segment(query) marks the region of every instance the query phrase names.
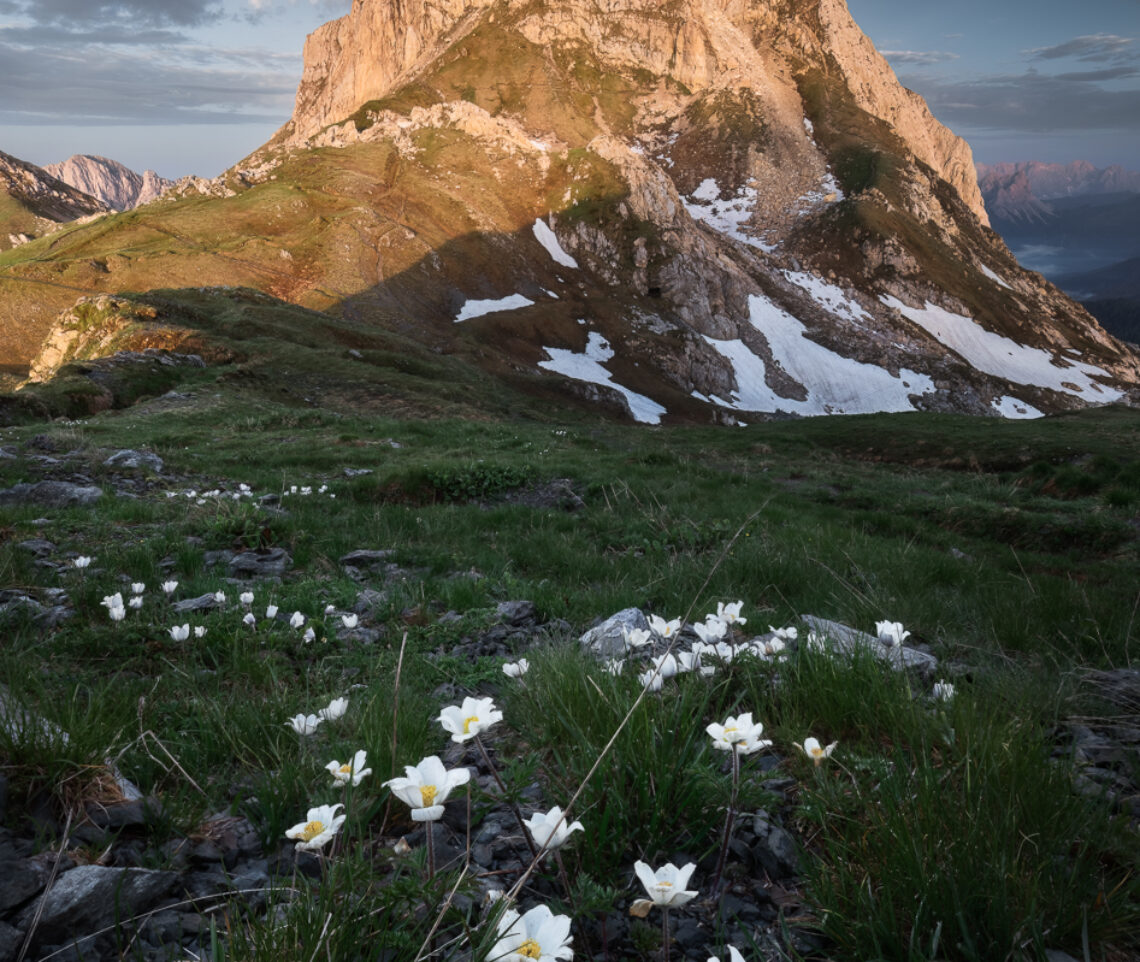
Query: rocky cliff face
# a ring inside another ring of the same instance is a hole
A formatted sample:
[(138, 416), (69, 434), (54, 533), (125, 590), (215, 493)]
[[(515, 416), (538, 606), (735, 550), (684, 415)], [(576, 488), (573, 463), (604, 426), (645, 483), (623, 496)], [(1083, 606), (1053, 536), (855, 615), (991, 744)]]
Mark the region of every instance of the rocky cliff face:
[[(212, 184), (189, 185), (133, 216), (121, 230), (165, 238), (162, 245), (118, 243), (115, 232), (69, 234), (67, 277), (102, 290), (240, 283), (356, 323), (385, 327), (543, 396), (558, 391), (647, 422), (923, 409), (1020, 416), (1127, 398), (1140, 381), (1140, 360), (1040, 276), (1023, 270), (986, 223), (967, 146), (935, 122), (920, 99), (902, 89), (838, 0), (356, 0), (351, 13), (310, 36), (295, 116), (273, 141)], [(41, 280), (58, 277), (58, 268), (40, 259), (8, 273)]]
[(175, 182), (161, 177), (151, 170), (139, 174), (119, 162), (107, 158), (90, 155), (74, 155), (62, 163), (47, 165), (44, 169), (60, 180), (102, 201), (109, 207), (117, 211), (126, 211), (157, 198)]
[(0, 151), (0, 199), (6, 198), (7, 203), (0, 203), (0, 251), (16, 246), (52, 229), (59, 224), (90, 216), (109, 212), (109, 208), (97, 199), (61, 181), (46, 170)]

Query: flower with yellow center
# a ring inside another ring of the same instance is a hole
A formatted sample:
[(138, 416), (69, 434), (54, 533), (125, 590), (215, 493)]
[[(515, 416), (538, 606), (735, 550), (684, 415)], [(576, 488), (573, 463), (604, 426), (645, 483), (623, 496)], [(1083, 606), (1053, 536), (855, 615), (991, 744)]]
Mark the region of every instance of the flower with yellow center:
[(573, 955), (570, 931), (571, 918), (564, 915), (554, 915), (547, 906), (539, 905), (521, 915), (514, 909), (505, 910), (498, 923), (498, 940), (488, 956), (498, 962), (523, 962), (528, 959), (543, 962), (572, 959)]
[(384, 783), (396, 797), (410, 806), (412, 820), (419, 822), (434, 821), (443, 817), (445, 802), (452, 791), (470, 780), (470, 771), (465, 768), (446, 770), (438, 756), (428, 756), (416, 766), (405, 766), (406, 777), (394, 778)]
[(815, 737), (808, 737), (804, 742), (802, 746), (797, 746), (806, 755), (813, 760), (814, 764), (818, 767), (825, 759), (831, 756), (838, 743), (833, 742), (822, 748), (820, 743)]
[(503, 718), (503, 713), (495, 708), (493, 700), (489, 697), (479, 699), (467, 697), (460, 706), (448, 706), (443, 708), (438, 719), (443, 728), (450, 733), (453, 741), (464, 742), (481, 733)]
[(352, 761), (342, 764), (335, 760), (327, 764), (326, 768), (333, 777), (333, 787), (342, 787), (350, 784), (354, 786), (358, 785), (363, 778), (373, 771), (369, 768), (365, 768), (367, 756), (366, 751), (362, 749), (356, 752)]
[(338, 833), (346, 817), (342, 814), (337, 814), (337, 810), (344, 807), (339, 803), (332, 806), (324, 805), (309, 809), (305, 821), (297, 824), (285, 832), (287, 838), (298, 840), (296, 850), (319, 850)]
[(714, 748), (727, 751), (733, 750), (740, 754), (749, 754), (772, 745), (772, 741), (760, 738), (764, 727), (762, 723), (753, 723), (751, 713), (744, 713), (738, 717), (729, 716), (723, 725), (712, 723), (706, 727), (706, 731), (712, 739)]
[(655, 871), (646, 863), (637, 860), (634, 867), (635, 873), (645, 888), (653, 904), (665, 909), (681, 906), (697, 896), (698, 891), (686, 891), (685, 887), (696, 867), (695, 863), (690, 863), (682, 868), (670, 863)]

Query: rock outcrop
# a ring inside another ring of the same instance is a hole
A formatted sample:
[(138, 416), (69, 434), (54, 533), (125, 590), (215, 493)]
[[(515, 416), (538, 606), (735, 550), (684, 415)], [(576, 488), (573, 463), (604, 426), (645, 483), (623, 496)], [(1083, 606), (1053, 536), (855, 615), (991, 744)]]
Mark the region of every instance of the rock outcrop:
[(108, 213), (111, 209), (99, 200), (65, 183), (44, 169), (0, 151), (0, 197), (7, 196), (14, 203), (4, 206), (4, 217), (0, 224), (0, 250), (18, 246), (62, 224), (86, 217)]
[(151, 169), (140, 174), (118, 162), (104, 157), (89, 155), (74, 155), (62, 163), (47, 165), (44, 169), (60, 180), (102, 201), (109, 207), (117, 211), (125, 211), (156, 199), (175, 182), (161, 177)]

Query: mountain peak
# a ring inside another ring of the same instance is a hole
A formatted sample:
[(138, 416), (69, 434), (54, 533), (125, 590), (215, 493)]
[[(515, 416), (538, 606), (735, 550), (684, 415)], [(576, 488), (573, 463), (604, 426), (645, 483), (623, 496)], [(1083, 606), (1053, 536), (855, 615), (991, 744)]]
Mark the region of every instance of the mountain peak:
[(153, 170), (147, 170), (141, 175), (115, 160), (95, 155), (74, 155), (66, 161), (44, 167), (51, 175), (100, 200), (116, 211), (128, 210), (155, 199), (174, 183), (157, 175)]

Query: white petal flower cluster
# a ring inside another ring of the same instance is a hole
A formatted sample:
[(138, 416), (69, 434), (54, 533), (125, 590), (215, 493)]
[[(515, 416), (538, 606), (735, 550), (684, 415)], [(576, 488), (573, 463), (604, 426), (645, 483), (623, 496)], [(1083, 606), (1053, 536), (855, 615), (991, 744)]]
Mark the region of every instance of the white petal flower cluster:
[(771, 746), (773, 741), (761, 738), (764, 728), (763, 723), (753, 723), (751, 713), (747, 712), (737, 716), (729, 716), (723, 724), (711, 723), (706, 727), (706, 731), (712, 739), (714, 748), (727, 751), (734, 751), (738, 754), (747, 755)]
[(331, 700), (328, 706), (319, 710), (318, 715), (323, 720), (330, 721), (334, 721), (338, 720), (345, 715), (349, 703), (347, 698), (343, 697), (339, 697)]
[(558, 806), (554, 806), (547, 813), (537, 812), (524, 822), (537, 848), (551, 850), (562, 847), (569, 839), (572, 832), (585, 829), (580, 821), (567, 822), (562, 809)]
[(312, 714), (306, 715), (302, 712), (288, 720), (285, 724), (289, 725), (298, 735), (307, 736), (314, 734), (324, 719)]
[(822, 748), (820, 743), (815, 737), (807, 737), (802, 746), (797, 746), (805, 755), (812, 759), (814, 763), (817, 767), (826, 759), (830, 757), (837, 746), (838, 742), (833, 742)]
[(504, 663), (502, 667), (503, 673), (509, 677), (520, 678), (529, 670), (529, 661), (525, 658), (520, 658), (516, 663)]

